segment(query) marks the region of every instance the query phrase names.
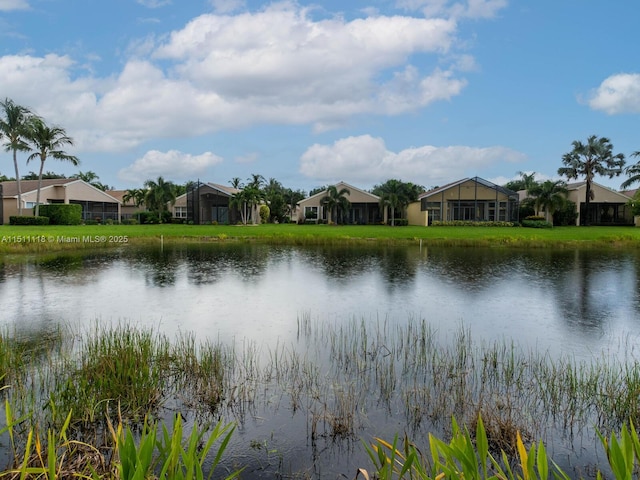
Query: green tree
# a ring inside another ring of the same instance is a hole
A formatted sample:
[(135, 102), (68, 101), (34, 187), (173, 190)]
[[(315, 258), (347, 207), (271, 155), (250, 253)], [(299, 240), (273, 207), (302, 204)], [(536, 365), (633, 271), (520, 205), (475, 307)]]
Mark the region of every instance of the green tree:
[(123, 203), (126, 203), (132, 201), (135, 206), (138, 207), (143, 206), (147, 192), (147, 189), (127, 189), (123, 196)]
[(563, 155), (562, 160), (564, 167), (558, 168), (558, 174), (569, 179), (577, 179), (584, 176), (586, 182), (585, 205), (585, 212), (584, 225), (590, 225), (590, 203), (594, 198), (592, 187), (593, 180), (595, 175), (613, 177), (621, 174), (625, 163), (624, 154), (613, 154), (613, 146), (608, 138), (592, 135), (588, 137), (586, 144), (576, 140), (572, 142), (573, 149)]
[(529, 191), (533, 187), (539, 183), (535, 179), (536, 172), (529, 173), (518, 171), (517, 174), (520, 175), (520, 179), (510, 181), (505, 184), (504, 187), (510, 190), (517, 192), (523, 190)]
[(316, 187), (310, 190), (309, 193), (309, 197), (319, 193), (325, 192), (327, 190), (328, 186), (325, 185), (325, 186)]
[[(626, 189), (632, 185), (636, 183), (640, 182), (640, 160), (638, 162), (632, 165), (628, 166), (625, 170), (625, 174), (629, 176), (629, 178), (621, 184), (621, 189)], [(636, 151), (631, 154), (631, 156), (636, 157), (640, 157), (640, 151)]]
[(246, 193), (244, 189), (233, 194), (229, 202), (231, 207), (235, 208), (240, 212), (240, 216), (242, 224), (246, 225), (248, 220), (247, 219), (247, 206)]
[(95, 172), (91, 171), (83, 172), (81, 171), (73, 175), (69, 178), (76, 178), (82, 180), (103, 191), (110, 190), (114, 190), (114, 188), (110, 186), (99, 181), (99, 176)]
[(329, 214), (328, 219), (331, 223), (335, 218), (335, 223), (338, 223), (339, 215), (340, 213), (347, 214), (350, 204), (349, 200), (345, 197), (350, 196), (350, 190), (347, 188), (337, 189), (336, 185), (332, 185), (327, 188), (326, 195), (319, 202), (326, 207)]
[(537, 216), (543, 210), (552, 216), (555, 212), (563, 207), (567, 200), (568, 190), (565, 182), (560, 180), (556, 181), (547, 180), (532, 187), (528, 192), (534, 199), (534, 204)]
[(372, 193), (380, 197), (380, 204), (381, 208), (390, 210), (391, 216), (391, 225), (395, 226), (396, 213), (399, 209), (401, 217), (403, 217), (406, 207), (411, 203), (417, 200), (418, 196), (425, 189), (421, 186), (409, 182), (405, 182), (395, 179), (391, 179), (380, 185), (374, 186)]
[(57, 126), (48, 126), (40, 117), (32, 117), (28, 125), (28, 142), (33, 148), (34, 152), (27, 159), (27, 163), (35, 159), (40, 159), (40, 164), (38, 178), (38, 184), (36, 196), (35, 216), (39, 216), (40, 198), (44, 166), (47, 158), (51, 158), (61, 161), (69, 162), (76, 166), (80, 163), (79, 159), (75, 156), (67, 154), (62, 148), (68, 145), (73, 147), (73, 139), (67, 135), (65, 129)]
[(242, 187), (241, 179), (238, 177), (233, 177), (229, 182), (232, 187), (236, 189), (241, 189)]
[(22, 195), (17, 155), (17, 151), (29, 151), (30, 148), (27, 142), (28, 134), (28, 124), (30, 119), (33, 115), (28, 108), (16, 104), (11, 100), (7, 98), (0, 104), (2, 111), (2, 117), (0, 117), (0, 138), (4, 137), (5, 142), (4, 144), (5, 150), (13, 152), (13, 161), (17, 188), (18, 204), (18, 215), (22, 215)]
[(146, 193), (144, 199), (145, 204), (150, 211), (157, 215), (158, 221), (161, 223), (168, 218), (168, 204), (174, 204), (176, 199), (176, 191), (175, 184), (169, 181), (165, 181), (161, 175), (156, 181), (148, 180), (143, 184), (146, 189)]
[(288, 210), (287, 215), (291, 218), (296, 208), (297, 203), (305, 198), (305, 194), (302, 190), (298, 190), (286, 189), (284, 193), (284, 198), (287, 204), (287, 208)]
[(285, 199), (285, 189), (280, 182), (274, 178), (270, 178), (263, 190), (264, 192), (264, 199), (269, 207), (270, 214), (268, 220), (270, 222), (277, 222), (281, 223), (285, 221), (287, 213), (287, 205)]
[[(45, 171), (42, 175), (42, 179), (63, 179), (68, 178), (64, 174), (60, 174), (52, 171)], [(29, 173), (22, 175), (22, 180), (38, 180), (39, 174), (33, 171), (29, 171)]]

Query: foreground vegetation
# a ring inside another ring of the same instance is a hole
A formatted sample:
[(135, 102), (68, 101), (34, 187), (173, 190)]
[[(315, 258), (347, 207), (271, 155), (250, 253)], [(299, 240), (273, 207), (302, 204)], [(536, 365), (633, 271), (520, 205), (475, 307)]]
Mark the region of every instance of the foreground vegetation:
[[(624, 357), (628, 346), (622, 346), (623, 358), (602, 357), (586, 362), (568, 358), (552, 358), (544, 352), (526, 351), (506, 341), (476, 344), (464, 328), (444, 339), (423, 320), (410, 319), (402, 324), (354, 320), (338, 326), (304, 317), (298, 320), (297, 342), (263, 349), (254, 344), (226, 345), (184, 334), (171, 341), (161, 333), (124, 324), (94, 328), (83, 333), (60, 331), (49, 338), (18, 339), (6, 332), (0, 337), (0, 375), (4, 382), (4, 427), (0, 441), (11, 449), (7, 474), (54, 477), (53, 472), (68, 470), (86, 476), (145, 479), (124, 472), (188, 468), (195, 476), (165, 476), (161, 478), (198, 478), (196, 464), (219, 465), (231, 476), (238, 470), (231, 451), (221, 457), (232, 427), (258, 415), (274, 415), (283, 401), (292, 415), (306, 417), (308, 444), (351, 442), (370, 432), (384, 437), (390, 435), (382, 419), (392, 414), (415, 444), (406, 440), (404, 446), (379, 440), (367, 448), (374, 467), (362, 466), (361, 476), (374, 472), (380, 478), (416, 478), (460, 478), (455, 471), (465, 471), (464, 478), (546, 478), (544, 464), (555, 470), (540, 442), (556, 434), (587, 444), (601, 432), (614, 473), (633, 470), (640, 448), (632, 426), (640, 423), (640, 372), (632, 356)], [(515, 477), (509, 472), (518, 462), (526, 469), (538, 468), (538, 475)], [(263, 392), (276, 392), (281, 399), (275, 407)], [(212, 450), (213, 440), (222, 442), (217, 454)], [(449, 426), (450, 418), (456, 418), (462, 426)], [(436, 439), (451, 436), (449, 445)], [(574, 472), (559, 478), (578, 478)], [(469, 470), (474, 465), (480, 470), (472, 475)], [(524, 445), (537, 445), (526, 453)], [(160, 428), (163, 419), (171, 425)], [(184, 439), (190, 447), (178, 446)], [(192, 445), (207, 445), (204, 451)], [(206, 425), (217, 425), (211, 433)]]
[(638, 248), (640, 244), (640, 229), (629, 227), (556, 227), (552, 229), (533, 229), (518, 227), (458, 227), (452, 226), (438, 227), (340, 226), (319, 225), (269, 224), (249, 226), (162, 224), (158, 225), (90, 225), (68, 226), (0, 226), (0, 253), (15, 253), (120, 247), (132, 245), (159, 245), (163, 243), (236, 241), (260, 242), (280, 245), (333, 244), (353, 245), (376, 242), (397, 245), (510, 247), (535, 248)]

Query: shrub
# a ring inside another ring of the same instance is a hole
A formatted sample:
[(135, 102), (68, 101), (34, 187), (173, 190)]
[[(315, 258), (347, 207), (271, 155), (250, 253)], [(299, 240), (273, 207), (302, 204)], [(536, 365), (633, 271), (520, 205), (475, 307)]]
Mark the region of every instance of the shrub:
[(532, 228), (552, 228), (553, 225), (550, 222), (546, 221), (544, 217), (533, 215), (535, 216), (530, 216), (523, 219), (521, 223), (523, 227)]
[(567, 200), (564, 206), (554, 212), (553, 217), (553, 221), (554, 225), (564, 226), (571, 225), (575, 225), (578, 217), (578, 213), (576, 210), (576, 205), (573, 201)]
[(268, 223), (270, 216), (270, 208), (266, 205), (261, 205), (259, 210), (259, 214), (261, 221), (261, 223)]
[(49, 225), (49, 217), (43, 216), (37, 216), (39, 217), (31, 216), (10, 216), (10, 225)]
[(433, 221), (431, 226), (461, 226), (484, 227), (513, 227), (517, 225), (512, 222), (500, 221), (471, 221), (456, 220), (452, 221)]
[[(394, 221), (394, 225), (397, 226), (408, 226), (408, 219), (404, 218), (396, 218)], [(391, 225), (392, 223), (390, 218), (387, 222), (387, 225)]]
[(82, 206), (78, 204), (49, 204), (47, 205), (40, 205), (40, 213), (45, 216), (49, 217), (49, 224), (54, 225), (80, 225), (82, 222)]

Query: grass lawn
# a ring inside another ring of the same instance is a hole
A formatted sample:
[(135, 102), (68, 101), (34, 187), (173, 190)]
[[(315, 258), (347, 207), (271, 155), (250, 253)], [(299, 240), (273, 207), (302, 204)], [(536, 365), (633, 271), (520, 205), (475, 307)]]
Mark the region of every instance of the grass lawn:
[(427, 227), (352, 226), (298, 225), (294, 224), (245, 226), (164, 224), (160, 225), (98, 225), (64, 226), (0, 226), (0, 253), (14, 253), (117, 246), (161, 242), (171, 243), (182, 242), (242, 241), (253, 241), (276, 244), (358, 244), (376, 242), (396, 244), (408, 244), (421, 242), (428, 246), (508, 246), (528, 248), (565, 247), (640, 248), (640, 228), (628, 227), (556, 227), (552, 229), (536, 229), (517, 227)]

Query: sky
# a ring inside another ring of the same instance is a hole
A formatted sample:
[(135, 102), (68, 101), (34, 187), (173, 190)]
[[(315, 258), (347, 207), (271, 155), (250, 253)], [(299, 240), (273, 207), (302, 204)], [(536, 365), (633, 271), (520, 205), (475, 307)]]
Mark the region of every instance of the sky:
[[(428, 188), (476, 176), (501, 184), (534, 171), (538, 180), (559, 179), (557, 171), (575, 139), (584, 142), (591, 135), (610, 138), (614, 153), (624, 153), (628, 166), (640, 160), (630, 155), (640, 149), (640, 28), (640, 2), (625, 0), (333, 0), (325, 1), (179, 0), (0, 0), (0, 97), (31, 109), (49, 124), (63, 127), (75, 143), (64, 151), (81, 159), (79, 168), (49, 158), (44, 169), (68, 175), (92, 170), (103, 183), (119, 189), (140, 188), (145, 180), (161, 177), (179, 183), (198, 180), (228, 185), (236, 176), (245, 182), (254, 174), (276, 179), (287, 188), (306, 190), (343, 181), (366, 190), (393, 178)], [(0, 173), (14, 177), (12, 155), (0, 150)], [(598, 183), (617, 189), (627, 176), (596, 179)], [(39, 168), (19, 155), (21, 175)]]

